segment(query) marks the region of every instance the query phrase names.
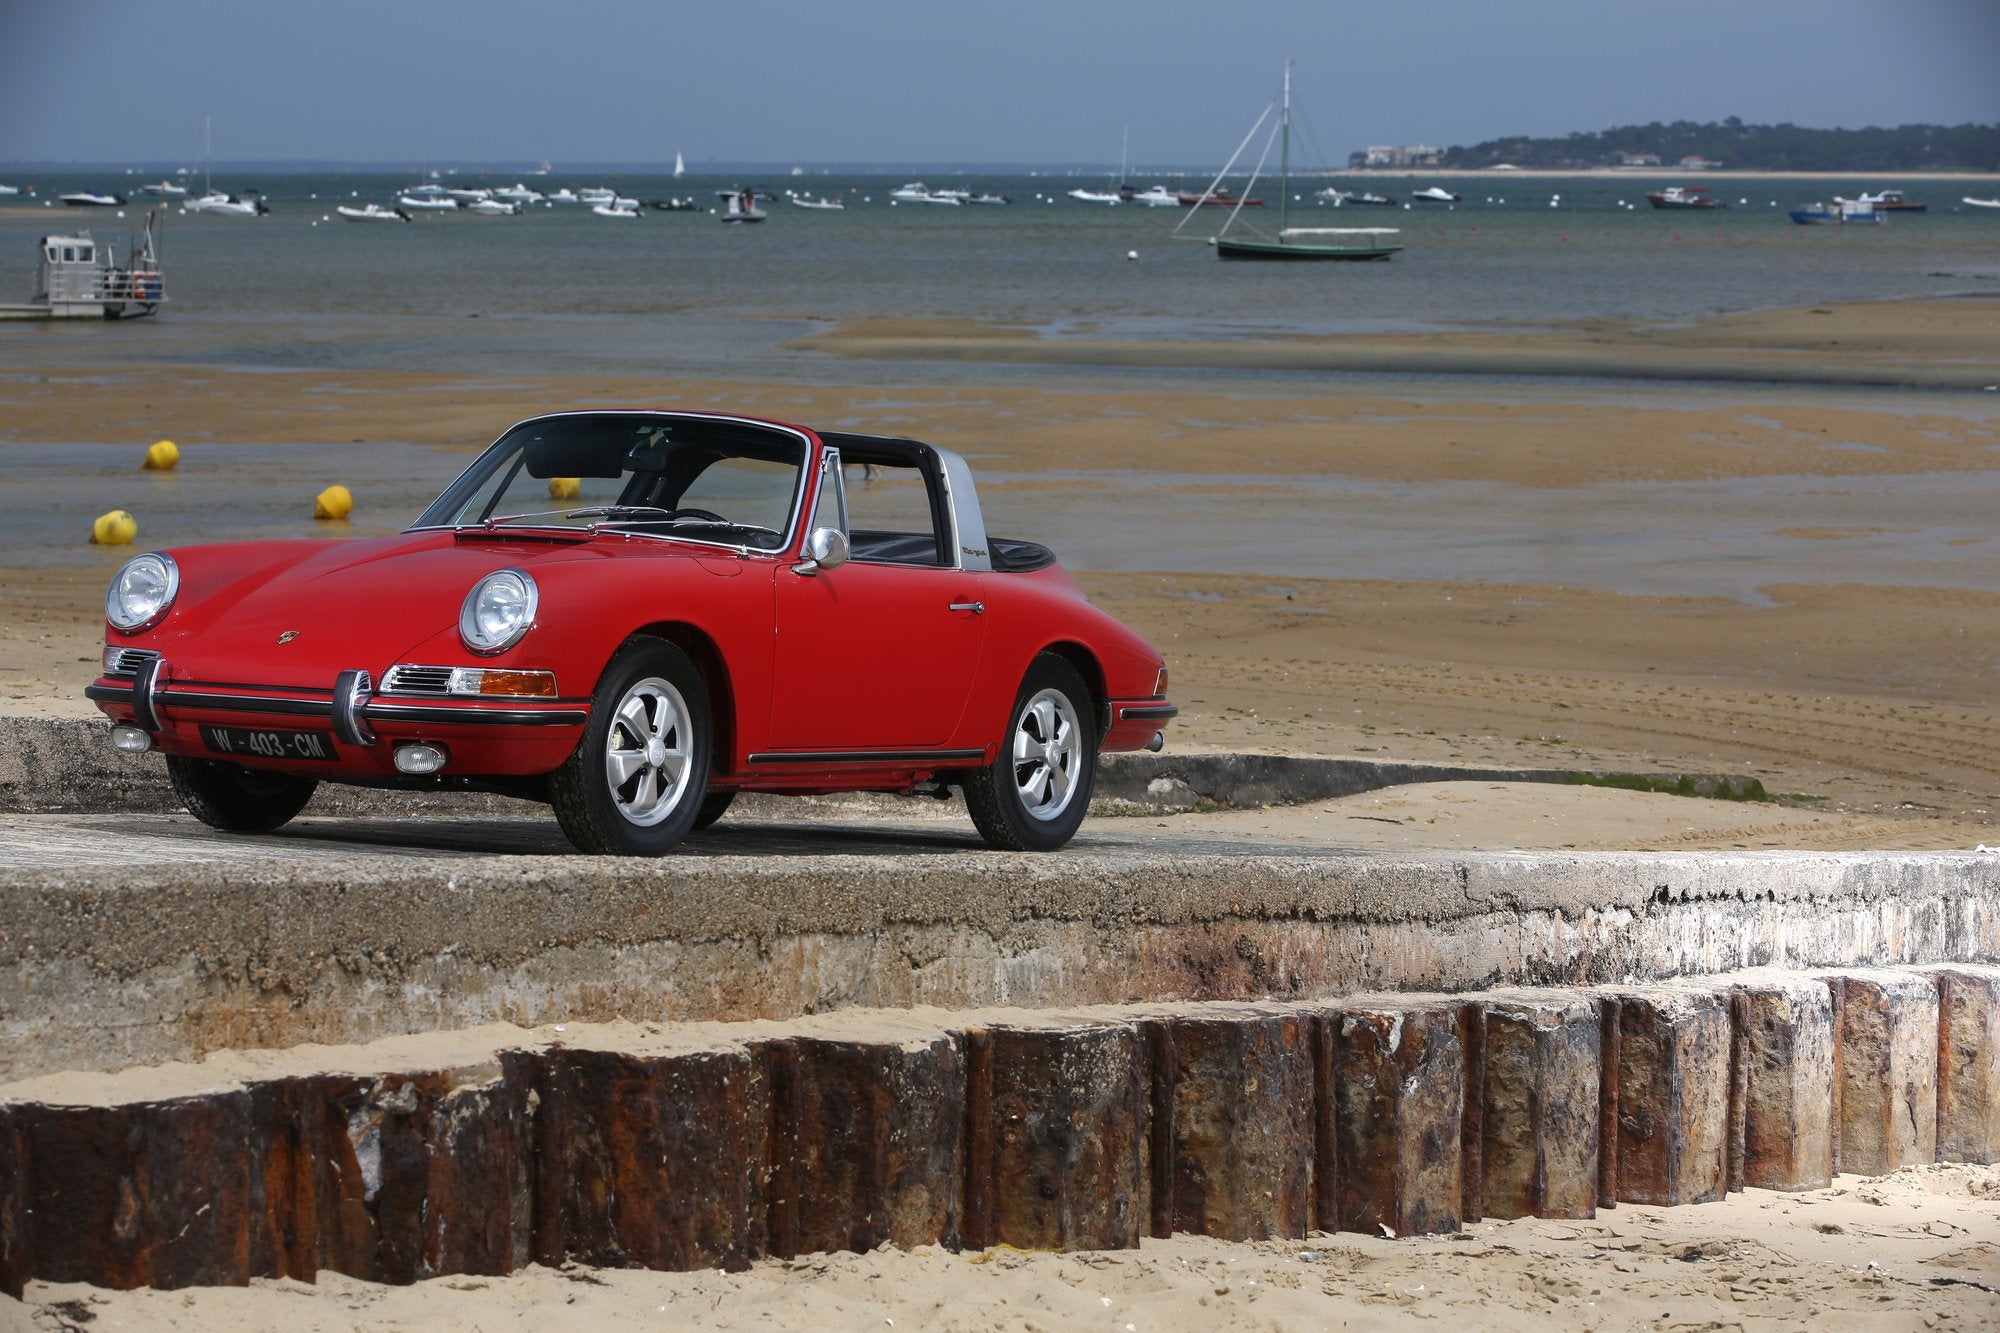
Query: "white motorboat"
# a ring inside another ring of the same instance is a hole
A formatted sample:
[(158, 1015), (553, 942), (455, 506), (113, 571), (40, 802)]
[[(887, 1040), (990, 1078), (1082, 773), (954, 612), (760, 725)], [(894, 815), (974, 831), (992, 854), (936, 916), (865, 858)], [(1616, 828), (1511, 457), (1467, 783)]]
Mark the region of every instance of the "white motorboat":
[(588, 187), (577, 191), (575, 196), (578, 201), (594, 205), (611, 205), (617, 197), (615, 191), (600, 187)]
[(1460, 196), (1438, 187), (1429, 187), (1412, 193), (1411, 198), (1416, 201), (1423, 202), (1457, 203), (1462, 201)]
[(496, 189), (491, 192), (492, 198), (524, 206), (537, 202), (544, 201), (545, 196), (540, 192), (517, 182), (514, 186)]
[(474, 200), (463, 205), (464, 211), (483, 216), (513, 216), (522, 212), (522, 205), (494, 198), (487, 197)]
[(814, 210), (844, 210), (844, 201), (830, 198), (814, 198), (802, 195), (789, 196), (789, 202), (797, 207)]
[(567, 204), (580, 202), (578, 195), (567, 187), (563, 187), (549, 193), (545, 197), (545, 201), (551, 204)]
[(336, 213), (347, 220), (359, 222), (411, 222), (409, 214), (401, 209), (388, 209), (372, 202), (360, 208), (342, 205), (336, 207)]
[(164, 179), (140, 187), (134, 192), (138, 194), (163, 198), (185, 198), (188, 192), (186, 186)]
[(127, 201), (126, 196), (94, 191), (78, 191), (59, 195), (59, 201), (65, 205), (73, 207), (116, 207), (125, 205)]
[(1151, 207), (1180, 207), (1179, 192), (1157, 184), (1147, 189), (1136, 193), (1132, 197), (1132, 202)]
[(1120, 193), (1110, 191), (1095, 191), (1078, 188), (1067, 192), (1068, 197), (1082, 202), (1113, 205), (1123, 202)]
[(1987, 209), (2000, 209), (2000, 197), (1985, 199), (1967, 196), (1961, 200), (1964, 204), (1978, 208)]
[(200, 197), (187, 199), (182, 205), (182, 212), (187, 213), (245, 217), (253, 217), (268, 213), (270, 209), (260, 199), (229, 194), (221, 191), (210, 190)]
[(457, 200), (463, 205), (468, 205), (492, 197), (492, 191), (482, 188), (446, 188), (444, 193)]
[(965, 202), (972, 205), (1006, 205), (1011, 203), (1011, 197), (989, 193), (972, 194)]
[(636, 218), (640, 216), (636, 206), (628, 208), (624, 207), (616, 207), (609, 203), (592, 204), (591, 212), (599, 216), (615, 218)]
[(0, 196), (11, 196), (20, 194), (20, 188), (10, 185), (0, 184)]
[(963, 201), (951, 192), (930, 190), (921, 182), (910, 182), (890, 192), (891, 201), (948, 206), (959, 206)]
[(442, 194), (420, 194), (413, 192), (408, 192), (398, 196), (397, 202), (400, 207), (425, 211), (457, 211), (461, 206), (458, 200)]

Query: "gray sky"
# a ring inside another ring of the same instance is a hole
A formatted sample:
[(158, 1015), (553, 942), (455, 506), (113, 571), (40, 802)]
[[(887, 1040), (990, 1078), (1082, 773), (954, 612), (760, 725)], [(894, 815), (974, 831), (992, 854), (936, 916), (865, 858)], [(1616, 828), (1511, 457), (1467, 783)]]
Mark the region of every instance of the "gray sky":
[(1550, 135), (1655, 120), (1740, 118), (1814, 126), (2000, 121), (2000, 0), (1264, 0), (567, 0), (0, 0), (0, 161), (197, 162), (204, 114), (212, 115), (215, 160), (665, 162), (814, 162), (1115, 163), (1126, 125), (1134, 163), (1196, 166), (1225, 158), (1276, 88), (1286, 58), (1322, 158), (1333, 163), (1364, 144), (1469, 143), (1510, 134)]

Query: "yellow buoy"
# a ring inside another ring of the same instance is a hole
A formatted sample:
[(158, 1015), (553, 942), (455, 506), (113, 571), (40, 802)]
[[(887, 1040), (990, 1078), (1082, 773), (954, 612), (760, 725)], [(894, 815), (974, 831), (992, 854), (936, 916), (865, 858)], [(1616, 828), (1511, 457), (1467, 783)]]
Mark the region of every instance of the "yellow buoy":
[(548, 484), (548, 491), (551, 499), (560, 500), (576, 499), (580, 491), (580, 478), (568, 477), (553, 477)]
[(161, 439), (150, 446), (146, 454), (143, 466), (146, 470), (172, 470), (179, 460), (179, 450), (172, 440)]
[(315, 497), (314, 518), (338, 520), (348, 518), (353, 506), (352, 496), (345, 486), (336, 484), (324, 489)]
[(112, 510), (98, 517), (94, 522), (91, 540), (93, 544), (116, 545), (130, 544), (136, 535), (137, 526), (133, 516), (125, 510)]

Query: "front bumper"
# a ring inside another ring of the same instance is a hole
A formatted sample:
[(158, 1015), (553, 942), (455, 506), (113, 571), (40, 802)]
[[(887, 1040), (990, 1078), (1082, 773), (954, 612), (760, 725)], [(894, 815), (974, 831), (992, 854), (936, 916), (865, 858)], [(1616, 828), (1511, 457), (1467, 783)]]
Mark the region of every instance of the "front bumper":
[(526, 776), (552, 771), (573, 751), (589, 715), (588, 699), (411, 697), (375, 694), (367, 672), (342, 671), (331, 688), (320, 688), (211, 681), (176, 676), (161, 658), (141, 660), (132, 673), (105, 673), (84, 692), (112, 721), (142, 728), (162, 753), (195, 757), (218, 757), (202, 736), (202, 725), (324, 731), (332, 738), (335, 759), (303, 762), (230, 755), (232, 762), (330, 778), (368, 781), (398, 777), (392, 754), (400, 743), (423, 742), (442, 746), (449, 755), (448, 776)]

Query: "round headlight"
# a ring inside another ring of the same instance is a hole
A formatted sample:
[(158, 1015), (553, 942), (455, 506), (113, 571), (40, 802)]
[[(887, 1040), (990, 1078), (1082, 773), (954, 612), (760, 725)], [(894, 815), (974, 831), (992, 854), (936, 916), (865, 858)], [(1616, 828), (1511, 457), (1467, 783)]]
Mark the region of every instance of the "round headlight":
[(508, 569), (487, 575), (470, 590), (461, 608), (459, 627), (462, 640), (471, 651), (488, 655), (500, 652), (516, 643), (534, 623), (538, 602), (537, 587), (532, 578), (523, 571)]
[(171, 605), (178, 591), (179, 575), (175, 562), (165, 553), (147, 553), (127, 561), (116, 573), (107, 592), (105, 606), (107, 620), (118, 629), (129, 632), (145, 628), (159, 619)]

